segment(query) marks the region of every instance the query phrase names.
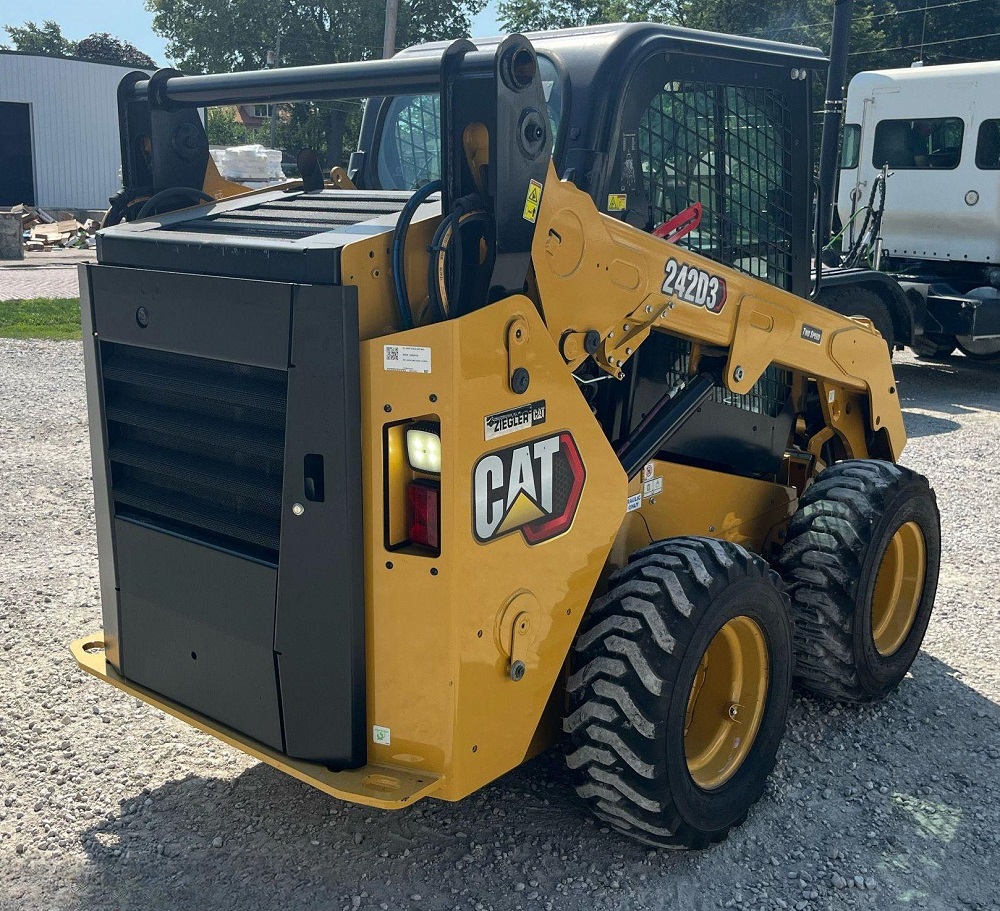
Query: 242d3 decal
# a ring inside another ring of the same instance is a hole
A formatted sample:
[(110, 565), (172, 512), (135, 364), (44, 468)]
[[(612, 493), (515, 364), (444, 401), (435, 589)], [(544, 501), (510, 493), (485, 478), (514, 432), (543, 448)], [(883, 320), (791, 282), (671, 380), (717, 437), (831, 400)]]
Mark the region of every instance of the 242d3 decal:
[(675, 297), (693, 305), (703, 307), (711, 313), (720, 313), (725, 305), (727, 297), (727, 286), (724, 278), (693, 266), (679, 264), (675, 259), (669, 258), (665, 265), (665, 277), (660, 291), (665, 295)]
[(529, 545), (537, 545), (569, 530), (576, 512), (585, 482), (586, 473), (579, 451), (571, 434), (565, 431), (492, 452), (479, 459), (473, 471), (473, 529), (477, 541), (485, 543), (519, 530)]

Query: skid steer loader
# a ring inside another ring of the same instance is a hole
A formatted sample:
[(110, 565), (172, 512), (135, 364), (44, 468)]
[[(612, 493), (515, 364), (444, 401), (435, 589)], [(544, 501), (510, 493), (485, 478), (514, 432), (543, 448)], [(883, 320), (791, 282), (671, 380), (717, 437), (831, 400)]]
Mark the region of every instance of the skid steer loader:
[[(793, 201), (808, 197), (808, 75), (823, 59), (810, 49), (637, 24), (424, 47), (389, 60), (216, 76), (130, 75), (120, 87), (124, 188), (98, 241), (98, 263), (80, 268), (104, 629), (71, 645), (77, 662), (95, 676), (338, 798), (392, 810), (429, 796), (458, 801), (569, 734), (568, 760), (584, 802), (613, 828), (653, 845), (699, 848), (724, 838), (762, 794), (783, 733), (793, 677), (836, 700), (870, 700), (892, 691), (915, 659), (933, 607), (940, 555), (938, 508), (925, 478), (897, 465), (906, 437), (886, 345), (872, 326), (807, 303), (809, 218)], [(243, 194), (214, 172), (197, 107), (210, 104), (368, 97), (360, 153), (326, 181), (311, 155), (302, 156), (302, 180)]]

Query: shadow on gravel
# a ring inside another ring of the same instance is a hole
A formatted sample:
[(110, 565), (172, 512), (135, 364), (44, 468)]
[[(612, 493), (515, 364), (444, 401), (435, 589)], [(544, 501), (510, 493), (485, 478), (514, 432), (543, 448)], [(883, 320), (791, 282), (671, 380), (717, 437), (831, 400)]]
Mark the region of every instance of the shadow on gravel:
[[(602, 829), (581, 810), (564, 767), (561, 749), (554, 749), (457, 805), (427, 800), (406, 811), (388, 813), (338, 802), (261, 764), (231, 779), (192, 776), (133, 796), (83, 836), (90, 868), (70, 907), (119, 911), (228, 909), (543, 908), (549, 899), (560, 909), (719, 908), (741, 882), (758, 881), (793, 908), (802, 895), (795, 871), (810, 868), (818, 899), (803, 906), (811, 909), (850, 906), (878, 909), (992, 907), (998, 888), (1000, 768), (1000, 708), (960, 681), (953, 669), (922, 652), (901, 690), (880, 705), (839, 707), (801, 694), (795, 698), (776, 774), (750, 820), (724, 844), (699, 855), (656, 853)], [(854, 888), (852, 876), (870, 873), (876, 882)]]
[(904, 421), (907, 437), (911, 439), (950, 433), (961, 429), (961, 424), (951, 419), (937, 417), (916, 412), (904, 412)]
[(952, 357), (946, 362), (895, 362), (893, 368), (900, 390), (901, 406), (928, 408), (944, 413), (961, 414), (973, 411), (1000, 411), (1000, 366), (979, 365), (963, 357)]
[[(114, 895), (119, 911), (146, 909), (351, 909), (352, 898), (363, 896), (363, 907), (443, 909), (509, 892), (513, 901), (490, 907), (514, 907), (515, 881), (493, 882), (495, 865), (509, 871), (531, 866), (533, 872), (518, 879), (552, 885), (570, 872), (564, 853), (580, 851), (580, 842), (609, 838), (617, 853), (640, 863), (647, 852), (642, 848), (599, 833), (575, 799), (559, 749), (554, 749), (461, 803), (425, 801), (407, 810), (389, 813), (337, 801), (260, 763), (230, 781), (193, 776), (136, 796), (84, 838), (96, 875), (91, 885), (93, 904), (82, 896), (79, 908), (97, 907), (97, 899)], [(525, 895), (539, 887), (524, 887)]]

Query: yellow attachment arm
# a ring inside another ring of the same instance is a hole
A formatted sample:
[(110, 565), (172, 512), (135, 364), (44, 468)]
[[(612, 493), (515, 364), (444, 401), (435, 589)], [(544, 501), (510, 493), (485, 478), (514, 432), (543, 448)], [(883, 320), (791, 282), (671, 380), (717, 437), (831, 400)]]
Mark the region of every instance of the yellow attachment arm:
[[(841, 432), (855, 456), (866, 455), (863, 437), (850, 404), (861, 394), (867, 397), (871, 429), (885, 431), (890, 458), (897, 458), (905, 443), (905, 431), (886, 344), (868, 322), (849, 319), (682, 247), (671, 244), (599, 212), (590, 197), (570, 183), (560, 181), (550, 163), (532, 247), (532, 263), (545, 322), (571, 370), (577, 368), (589, 354), (611, 375), (622, 379), (621, 367), (655, 328), (702, 344), (729, 349), (725, 381), (732, 393), (748, 394), (772, 362), (817, 380), (827, 423)], [(583, 344), (590, 334), (590, 351)]]

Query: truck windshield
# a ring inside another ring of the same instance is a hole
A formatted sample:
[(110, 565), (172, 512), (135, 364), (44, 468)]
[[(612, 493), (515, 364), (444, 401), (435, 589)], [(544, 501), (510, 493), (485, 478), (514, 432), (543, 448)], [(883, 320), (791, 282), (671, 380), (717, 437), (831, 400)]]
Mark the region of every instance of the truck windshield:
[[(440, 97), (435, 95), (396, 96), (390, 100), (378, 143), (377, 172), (380, 186), (384, 189), (415, 189), (441, 175), (440, 122)], [(558, 128), (562, 115), (563, 91), (556, 67), (549, 59), (539, 55), (538, 62), (553, 136), (558, 137)]]

